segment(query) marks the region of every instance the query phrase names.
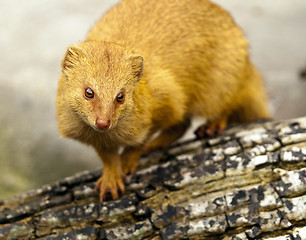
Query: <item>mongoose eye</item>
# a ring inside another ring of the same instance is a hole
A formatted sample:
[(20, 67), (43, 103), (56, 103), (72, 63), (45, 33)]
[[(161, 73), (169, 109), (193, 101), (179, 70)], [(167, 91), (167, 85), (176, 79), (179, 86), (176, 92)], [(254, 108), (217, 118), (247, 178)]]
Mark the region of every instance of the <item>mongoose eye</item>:
[(84, 92), (84, 94), (87, 99), (90, 99), (94, 98), (94, 91), (92, 89), (88, 88), (86, 88)]
[(117, 96), (116, 101), (119, 103), (123, 103), (124, 101), (124, 95), (121, 91)]

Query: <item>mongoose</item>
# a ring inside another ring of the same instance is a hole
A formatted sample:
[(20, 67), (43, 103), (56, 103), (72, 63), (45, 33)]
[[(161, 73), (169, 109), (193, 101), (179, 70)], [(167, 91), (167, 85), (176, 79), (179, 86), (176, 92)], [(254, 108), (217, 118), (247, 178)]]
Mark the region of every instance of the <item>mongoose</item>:
[[(224, 129), (229, 118), (233, 116), (241, 121), (247, 121), (270, 116), (267, 106), (266, 96), (261, 77), (249, 59), (248, 45), (241, 30), (226, 11), (217, 5), (207, 0), (160, 0), (156, 1), (136, 0), (123, 0), (109, 10), (91, 30), (86, 40), (68, 48), (62, 61), (62, 72), (59, 82), (57, 98), (57, 113), (59, 132), (65, 137), (72, 138), (93, 146), (103, 162), (102, 177), (96, 182), (96, 188), (99, 192), (101, 202), (105, 199), (106, 193), (110, 192), (113, 199), (119, 198), (119, 191), (124, 192), (124, 176), (135, 171), (139, 159), (142, 153), (165, 147), (181, 137), (190, 124), (190, 119), (194, 116), (202, 116), (208, 123), (197, 132), (199, 136), (211, 135)], [(153, 133), (161, 132), (155, 139), (151, 140)]]

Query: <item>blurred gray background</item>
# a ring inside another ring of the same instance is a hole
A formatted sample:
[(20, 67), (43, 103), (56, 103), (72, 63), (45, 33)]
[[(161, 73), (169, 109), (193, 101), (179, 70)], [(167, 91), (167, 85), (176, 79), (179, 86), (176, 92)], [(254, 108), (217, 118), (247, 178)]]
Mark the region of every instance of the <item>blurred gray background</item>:
[[(118, 1), (112, 0), (93, 0), (89, 1), (81, 0), (29, 0), (25, 1), (15, 0), (0, 0), (0, 151), (0, 200), (13, 195), (86, 169), (94, 169), (101, 166), (101, 162), (91, 148), (70, 140), (60, 138), (57, 132), (55, 113), (55, 106), (57, 83), (60, 73), (60, 63), (67, 46), (83, 40), (89, 30), (106, 10)], [(272, 111), (276, 119), (284, 119), (302, 116), (306, 116), (305, 102), (306, 98), (306, 81), (299, 78), (299, 71), (306, 63), (306, 0), (271, 0), (267, 1), (259, 0), (214, 0), (231, 12), (238, 24), (243, 28), (250, 43), (251, 57), (254, 63), (258, 67), (265, 79)]]

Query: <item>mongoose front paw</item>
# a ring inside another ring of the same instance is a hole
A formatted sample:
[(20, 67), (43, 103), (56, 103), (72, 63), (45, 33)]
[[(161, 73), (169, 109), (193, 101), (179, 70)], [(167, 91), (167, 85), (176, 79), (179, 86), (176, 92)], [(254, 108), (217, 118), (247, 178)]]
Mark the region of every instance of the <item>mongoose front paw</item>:
[(123, 181), (124, 176), (120, 176), (122, 175), (108, 173), (107, 171), (104, 171), (103, 175), (98, 179), (95, 186), (95, 190), (98, 191), (99, 191), (99, 199), (101, 203), (106, 198), (106, 194), (109, 192), (114, 200), (117, 199), (118, 199), (119, 194), (118, 193), (118, 188), (122, 194), (123, 192), (124, 194), (125, 188)]

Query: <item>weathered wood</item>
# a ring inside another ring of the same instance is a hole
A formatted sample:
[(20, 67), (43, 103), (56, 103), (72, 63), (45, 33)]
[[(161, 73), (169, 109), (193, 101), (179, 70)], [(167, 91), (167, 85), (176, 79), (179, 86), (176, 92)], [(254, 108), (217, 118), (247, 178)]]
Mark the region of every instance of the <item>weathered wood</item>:
[(93, 189), (95, 182), (99, 176), (100, 170), (91, 172), (87, 171), (4, 201), (0, 203), (0, 239), (156, 239), (275, 239), (306, 239), (306, 117), (285, 121), (253, 123), (228, 130), (221, 136), (212, 139), (188, 141), (174, 146), (163, 153), (157, 152), (141, 159), (139, 170), (135, 175), (128, 178), (127, 192), (118, 200), (98, 203), (98, 195)]

